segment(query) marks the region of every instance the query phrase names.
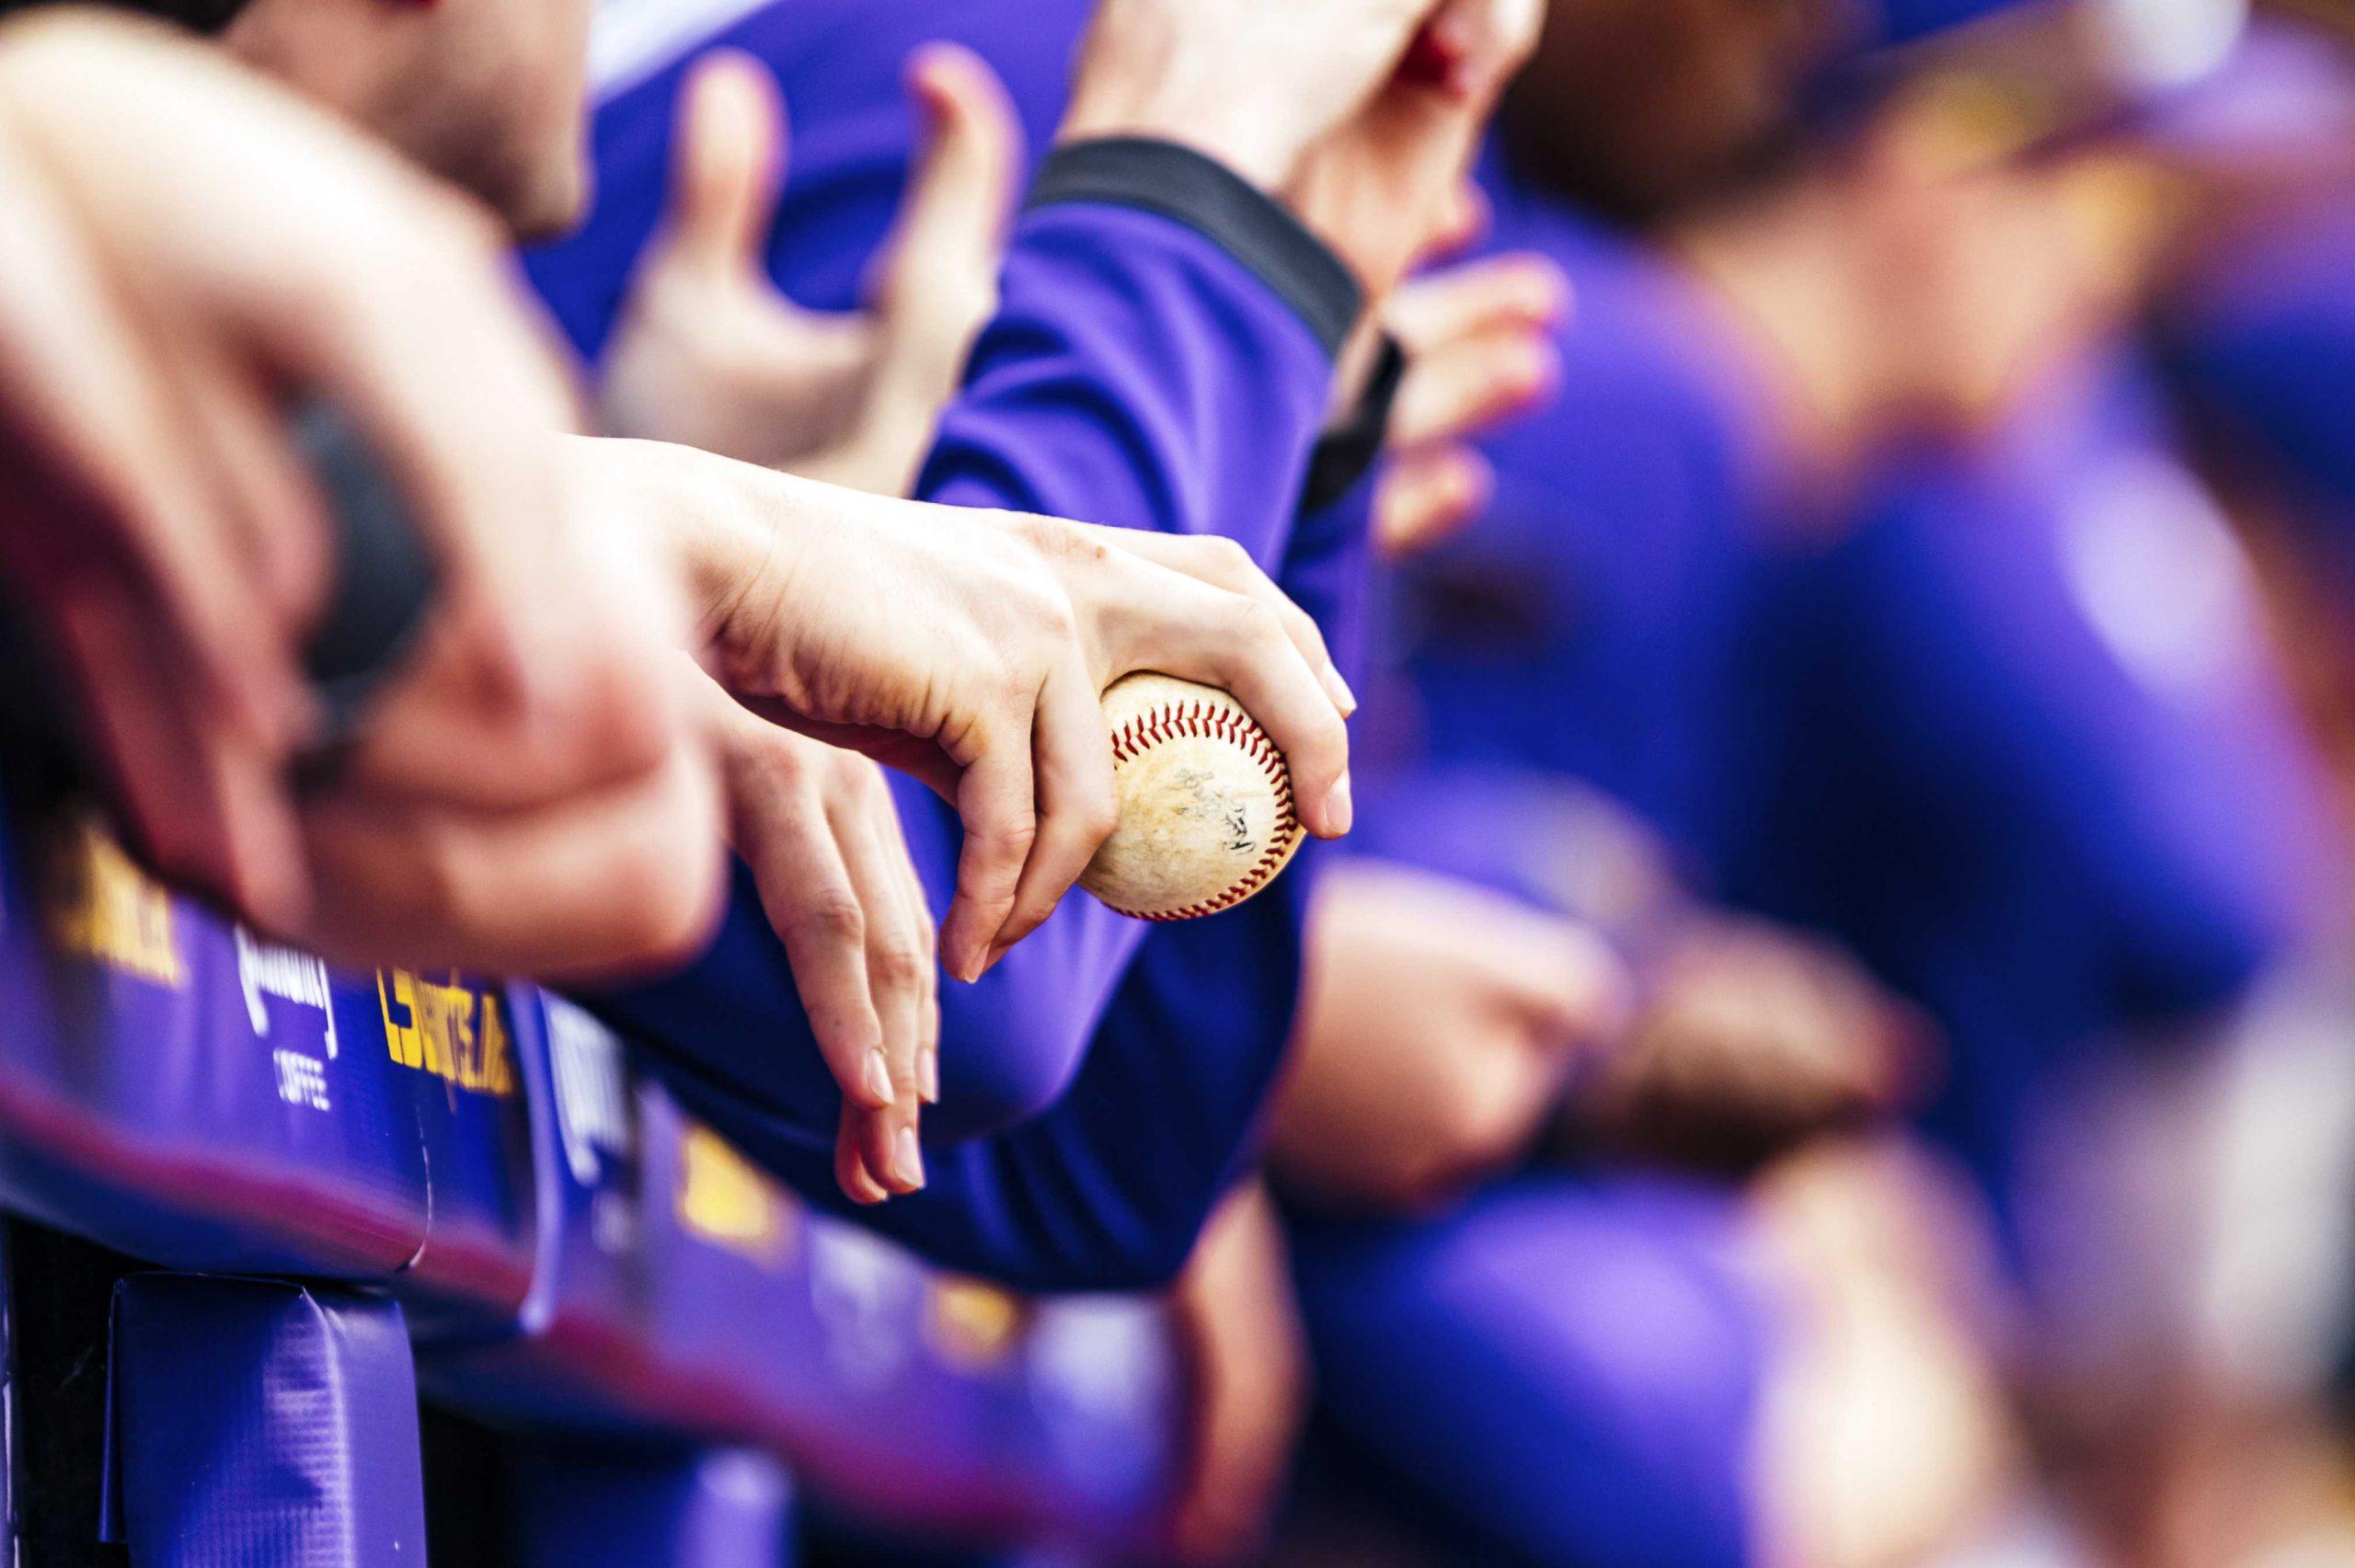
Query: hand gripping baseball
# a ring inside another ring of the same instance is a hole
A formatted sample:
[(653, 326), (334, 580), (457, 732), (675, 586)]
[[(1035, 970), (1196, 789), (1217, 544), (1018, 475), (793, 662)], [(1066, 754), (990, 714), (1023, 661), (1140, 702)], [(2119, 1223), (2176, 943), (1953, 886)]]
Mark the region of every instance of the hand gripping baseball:
[(911, 773), (955, 806), (966, 829), (956, 894), (942, 928), (942, 959), (952, 975), (971, 980), (1047, 917), (1117, 826), (1119, 804), (1102, 693), (1123, 676), (1148, 670), (1230, 692), (1288, 762), (1299, 820), (1307, 832), (1337, 838), (1350, 826), (1345, 715), (1355, 706), (1315, 626), (1230, 540), (1167, 535), (869, 497), (677, 449), (605, 442), (610, 497), (638, 496), (651, 516), (669, 512), (684, 544), (717, 676), (734, 695), (764, 716)]

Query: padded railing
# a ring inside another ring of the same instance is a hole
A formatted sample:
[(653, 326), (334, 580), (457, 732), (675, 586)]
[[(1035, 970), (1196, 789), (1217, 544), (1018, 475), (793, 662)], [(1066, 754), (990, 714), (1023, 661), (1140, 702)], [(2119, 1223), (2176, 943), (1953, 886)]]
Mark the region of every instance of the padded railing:
[(817, 1493), (913, 1528), (1120, 1545), (1149, 1527), (1175, 1464), (1177, 1382), (1158, 1308), (1129, 1299), (1028, 1300), (935, 1271), (856, 1228), (813, 1215), (629, 1070), (626, 1047), (583, 1012), (531, 989), (447, 975), (346, 973), (259, 941), (152, 881), (93, 826), (0, 834), (0, 1205), (174, 1270), (322, 1279), (388, 1292), (401, 1303), (429, 1398), (495, 1424), (555, 1436), (650, 1436), (767, 1449)]

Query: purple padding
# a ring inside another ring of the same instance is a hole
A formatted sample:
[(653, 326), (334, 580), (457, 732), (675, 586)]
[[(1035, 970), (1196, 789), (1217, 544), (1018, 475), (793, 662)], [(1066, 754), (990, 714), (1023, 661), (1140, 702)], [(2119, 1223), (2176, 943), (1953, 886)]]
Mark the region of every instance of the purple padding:
[(651, 1333), (666, 1362), (705, 1383), (758, 1401), (810, 1490), (833, 1503), (900, 1524), (1027, 1541), (1051, 1539), (1100, 1546), (1133, 1545), (1158, 1505), (1174, 1465), (1177, 1406), (1162, 1317), (1149, 1300), (1030, 1302), (986, 1283), (944, 1275), (856, 1225), (807, 1213), (660, 1093), (641, 1094)]
[(1158, 1310), (1146, 1301), (1035, 1307), (989, 1287), (944, 1277), (853, 1226), (817, 1219), (662, 1095), (633, 1082), (615, 1038), (585, 1014), (530, 991), (434, 976), (334, 974), (303, 956), (264, 946), (155, 886), (101, 840), (48, 839), (64, 871), (41, 900), (0, 867), (0, 1204), (158, 1264), (194, 1271), (288, 1274), (385, 1285), (399, 1294), (444, 1403), (538, 1430), (754, 1443), (787, 1457), (839, 1499), (945, 1529), (1120, 1544), (1152, 1518), (1174, 1461), (1175, 1402)]
[(782, 1467), (767, 1455), (749, 1450), (618, 1453), (568, 1447), (543, 1447), (527, 1453), (518, 1468), (515, 1540), (509, 1562), (521, 1568), (787, 1568), (792, 1562), (793, 1487)]
[(132, 1568), (418, 1568), (424, 1561), (423, 1490), (415, 1383), (406, 1325), (396, 1302), (334, 1288), (201, 1275), (134, 1275), (119, 1285), (113, 1307), (108, 1538), (125, 1543)]
[(944, 1276), (858, 1229), (809, 1214), (789, 1194), (630, 1072), (620, 1041), (587, 1013), (554, 998), (523, 1011), (517, 1046), (529, 1097), (550, 1111), (534, 1123), (540, 1253), (520, 1333), (500, 1343), (433, 1346), (420, 1370), (436, 1402), (542, 1435), (665, 1436), (757, 1445), (789, 1459), (802, 1482), (832, 1501), (935, 1531), (1126, 1545), (1155, 1516), (1174, 1466), (1177, 1401), (1158, 1307), (1145, 1300), (1025, 1302), (992, 1287)]
[[(538, 1226), (528, 1089), (522, 1065), (524, 1035), (539, 1026), (538, 994), (529, 988), (380, 971), (367, 998), (374, 1008), (374, 1032), (366, 1044), (394, 1063), (413, 1097), (431, 1215), (423, 1244), (396, 1283), (408, 1307), (413, 1332), (434, 1339), (503, 1336), (511, 1333), (533, 1286)], [(429, 1023), (437, 1009), (446, 1010), (447, 1050), (437, 1061), (431, 1042), (419, 1038), (413, 1052), (404, 1029), (418, 1026), (421, 1006)], [(429, 988), (439, 996), (419, 1001)]]
[(516, 997), (516, 1058), (526, 1104), (534, 1248), (529, 1290), (503, 1334), (432, 1346), (421, 1360), (419, 1376), (438, 1402), (492, 1421), (545, 1432), (710, 1435), (708, 1418), (657, 1362), (644, 1333), (637, 1106), (619, 1042), (590, 1015), (567, 1002), (520, 990)]
[(415, 1091), (387, 1062), (373, 1002), (325, 1008), (327, 974), (316, 962), (265, 949), (150, 881), (105, 839), (68, 829), (18, 847), (20, 878), (7, 887), (0, 947), (0, 1015), (10, 1021), (0, 1074), (0, 1185), (10, 1207), (159, 1264), (383, 1279), (408, 1263), (422, 1243), (428, 1209)]
[(95, 830), (68, 824), (11, 846), (17, 863), (0, 867), (0, 1198), (11, 1208), (167, 1267), (398, 1283), (409, 1294), (420, 1333), (489, 1334), (511, 1323), (529, 1286), (533, 1239), (527, 1115), (513, 1057), (518, 1002), (510, 990), (454, 977), (341, 971), (258, 939), (155, 884)]

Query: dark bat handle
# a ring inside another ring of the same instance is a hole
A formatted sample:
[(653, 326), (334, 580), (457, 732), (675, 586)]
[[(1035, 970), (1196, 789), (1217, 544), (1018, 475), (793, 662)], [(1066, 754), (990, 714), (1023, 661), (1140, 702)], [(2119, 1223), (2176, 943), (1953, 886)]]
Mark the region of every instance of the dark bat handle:
[(339, 409), (316, 402), (297, 411), (292, 431), (325, 501), (334, 545), (334, 580), (325, 613), (303, 652), (303, 667), (321, 702), (325, 723), (319, 739), (294, 762), (297, 788), (317, 788), (331, 783), (357, 732), (370, 703), (404, 663), (422, 631), (438, 583), (438, 572), (405, 498), (375, 452)]

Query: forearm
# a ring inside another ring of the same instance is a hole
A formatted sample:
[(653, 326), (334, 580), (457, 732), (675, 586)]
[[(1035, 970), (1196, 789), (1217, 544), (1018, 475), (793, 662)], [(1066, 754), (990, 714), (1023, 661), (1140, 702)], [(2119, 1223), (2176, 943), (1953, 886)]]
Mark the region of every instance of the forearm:
[(1234, 537), (1270, 568), (1288, 544), (1312, 451), (1330, 409), (1334, 359), (1361, 304), (1344, 268), (1280, 208), (1230, 174), (1175, 147), (1097, 144), (1050, 162), (1009, 253), (998, 311), (975, 345), (963, 390), (946, 410), (917, 492), (926, 499), (1054, 513), (1112, 525)]
[[(942, 1104), (926, 1114), (928, 1187), (873, 1210), (846, 1204), (833, 1184), (830, 1150), (841, 1098), (817, 1059), (782, 954), (744, 877), (721, 941), (689, 976), (601, 1004), (694, 1109), (815, 1202), (895, 1237), (945, 1265), (1043, 1289), (1104, 1288), (1159, 1283), (1183, 1261), (1200, 1225), (1247, 1159), (1291, 1033), (1314, 851), (1260, 898), (1209, 921), (1152, 928), (1075, 899), (981, 982), (943, 993)], [(1367, 548), (1363, 488), (1303, 525), (1282, 582), (1301, 605), (1353, 644)], [(936, 890), (953, 864), (954, 831), (903, 790), (902, 807), (918, 871)]]

